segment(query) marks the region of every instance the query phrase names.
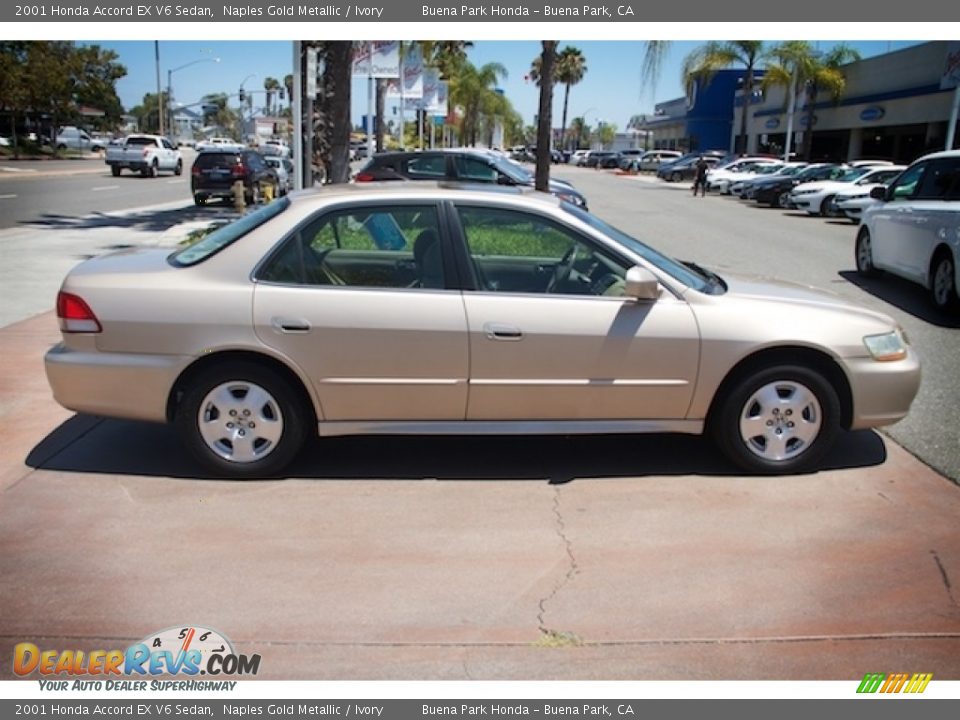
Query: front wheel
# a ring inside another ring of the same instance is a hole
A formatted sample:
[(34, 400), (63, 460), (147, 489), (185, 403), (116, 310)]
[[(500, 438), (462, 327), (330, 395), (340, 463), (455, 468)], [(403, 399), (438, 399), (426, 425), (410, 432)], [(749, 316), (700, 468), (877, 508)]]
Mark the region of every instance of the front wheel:
[(931, 298), (935, 306), (941, 310), (950, 310), (956, 307), (958, 303), (958, 296), (955, 275), (955, 267), (953, 259), (949, 252), (944, 251), (937, 256), (933, 263), (931, 278)]
[(670, 181), (673, 182), (678, 182), (682, 180), (682, 176), (679, 172), (675, 172), (670, 175)]
[(864, 227), (858, 233), (855, 244), (855, 257), (857, 273), (864, 277), (875, 277), (880, 274), (873, 262), (871, 237), (868, 229)]
[(233, 362), (204, 372), (186, 388), (175, 416), (175, 425), (182, 440), (191, 453), (206, 467), (219, 475), (240, 478), (270, 477), (278, 473), (291, 462), (304, 444), (307, 434), (307, 427), (305, 406), (285, 380), (272, 370), (248, 362)]
[(827, 197), (821, 202), (820, 211), (819, 213), (821, 217), (836, 217), (836, 209), (834, 203), (836, 197), (832, 195)]
[(814, 466), (830, 448), (840, 428), (840, 403), (835, 389), (819, 372), (803, 366), (783, 365), (769, 368), (740, 379), (725, 394), (711, 420), (712, 431), (717, 444), (727, 457), (742, 469), (758, 474), (785, 474), (801, 472)]

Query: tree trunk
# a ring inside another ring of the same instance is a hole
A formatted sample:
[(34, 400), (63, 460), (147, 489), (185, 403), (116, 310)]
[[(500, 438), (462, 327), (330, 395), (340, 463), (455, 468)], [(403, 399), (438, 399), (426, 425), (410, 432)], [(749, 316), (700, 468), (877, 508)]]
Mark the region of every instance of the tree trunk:
[(327, 41), (322, 43), (321, 51), (324, 58), (323, 83), (323, 97), (321, 101), (321, 120), (318, 124), (321, 136), (321, 158), (326, 168), (328, 181), (332, 183), (348, 183), (350, 174), (349, 160), (350, 150), (350, 140), (351, 78), (353, 41)]
[(811, 162), (813, 129), (815, 116), (815, 104), (818, 92), (816, 84), (811, 84), (808, 88), (808, 102), (806, 110), (806, 115), (807, 121), (804, 129), (803, 152), (803, 157), (807, 162)]
[(565, 89), (563, 111), (561, 133), (561, 143), (565, 149), (569, 149), (569, 144), (567, 139), (566, 132), (568, 109), (568, 104), (570, 84), (566, 82)]
[(741, 110), (741, 117), (739, 137), (740, 137), (738, 151), (741, 153), (747, 153), (747, 120), (752, 92), (754, 77), (753, 67), (751, 65), (747, 70), (744, 81), (744, 85), (743, 104)]
[(376, 78), (375, 101), (376, 130), (375, 141), (375, 152), (383, 152), (384, 148), (385, 126), (385, 105), (387, 86), (387, 82), (385, 78)]
[(552, 107), (554, 76), (554, 63), (558, 41), (542, 41), (540, 89), (537, 137), (537, 148), (535, 182), (535, 188), (540, 191), (548, 191), (551, 155)]

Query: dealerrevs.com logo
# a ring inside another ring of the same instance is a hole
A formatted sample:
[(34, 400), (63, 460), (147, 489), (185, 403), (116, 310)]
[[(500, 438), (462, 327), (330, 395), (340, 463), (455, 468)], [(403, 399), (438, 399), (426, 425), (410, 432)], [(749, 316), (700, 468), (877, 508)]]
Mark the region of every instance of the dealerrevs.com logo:
[(916, 694), (923, 693), (933, 676), (932, 673), (866, 673), (856, 692), (870, 694), (875, 693), (888, 694), (899, 693)]
[[(249, 676), (258, 674), (261, 658), (259, 654), (249, 655), (237, 654), (229, 640), (216, 630), (200, 626), (176, 626), (151, 634), (141, 641), (124, 649), (98, 650), (93, 651), (44, 649), (33, 643), (27, 642), (18, 643), (14, 648), (13, 669), (17, 677), (26, 677), (34, 673), (46, 678), (77, 676), (97, 680), (99, 675), (117, 689), (144, 689), (139, 682), (136, 687), (125, 687), (112, 679), (162, 676)], [(67, 681), (60, 681), (53, 689), (66, 689)], [(85, 683), (75, 689), (88, 689)]]

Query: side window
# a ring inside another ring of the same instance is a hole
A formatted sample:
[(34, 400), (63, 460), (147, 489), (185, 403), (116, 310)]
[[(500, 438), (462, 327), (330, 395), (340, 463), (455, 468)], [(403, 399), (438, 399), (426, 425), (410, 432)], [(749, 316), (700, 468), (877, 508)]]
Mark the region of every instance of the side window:
[(463, 180), (477, 182), (496, 182), (498, 174), (496, 170), (484, 162), (475, 158), (459, 156), (454, 158), (457, 178)]
[(901, 201), (913, 199), (920, 181), (928, 166), (928, 163), (921, 164), (912, 166), (905, 170), (891, 186), (888, 192), (888, 198), (892, 201)]
[(164, 137), (161, 141), (164, 148), (169, 150), (173, 150), (174, 148), (170, 142), (166, 139)]
[(371, 206), (321, 214), (296, 231), (270, 258), (258, 275), (259, 280), (288, 284), (392, 288), (420, 288), (441, 289), (446, 286), (442, 257), (437, 211), (434, 206)]
[(460, 207), (458, 211), (469, 254), (481, 288), (485, 291), (544, 294), (548, 293), (605, 296), (622, 296), (626, 267), (598, 249), (577, 233), (539, 215), (506, 209), (479, 207)]
[(444, 179), (446, 176), (446, 155), (430, 155), (422, 157), (413, 157), (406, 161), (406, 174), (413, 179), (433, 179), (431, 180)]
[(960, 159), (945, 159), (932, 161), (920, 181), (914, 199), (921, 200), (955, 200), (960, 199)]

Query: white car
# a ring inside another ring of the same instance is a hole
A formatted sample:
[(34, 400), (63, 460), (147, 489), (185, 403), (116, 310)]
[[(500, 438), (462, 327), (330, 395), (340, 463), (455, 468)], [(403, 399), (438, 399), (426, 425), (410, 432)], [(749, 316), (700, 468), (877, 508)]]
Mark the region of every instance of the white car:
[(707, 190), (716, 191), (727, 185), (727, 180), (735, 174), (745, 172), (761, 165), (782, 165), (781, 161), (770, 158), (747, 157), (735, 160), (723, 166), (711, 168), (707, 172)]
[(733, 173), (726, 177), (720, 179), (717, 184), (720, 194), (738, 194), (743, 183), (763, 175), (772, 175), (778, 172), (784, 167), (784, 163), (777, 161), (770, 163), (765, 163), (757, 164), (749, 168), (742, 171)]
[(589, 150), (576, 150), (570, 157), (568, 164), (572, 164), (579, 167), (584, 165), (588, 154), (589, 154)]
[(290, 159), (276, 155), (265, 155), (264, 159), (267, 165), (273, 168), (276, 172), (279, 180), (278, 191), (281, 196), (286, 194), (293, 189), (293, 164)]
[(890, 178), (888, 166), (861, 166), (859, 167), (849, 167), (834, 179), (804, 183), (797, 186), (790, 192), (789, 199), (790, 205), (811, 215), (819, 215), (823, 217), (833, 217), (837, 211), (833, 201), (837, 194), (855, 187), (882, 182), (878, 177)]
[(887, 185), (907, 167), (902, 165), (890, 165), (876, 168), (878, 172), (866, 183), (855, 183), (854, 187), (838, 192), (834, 199), (835, 214), (844, 216), (856, 223), (860, 223), (864, 209), (880, 202), (870, 196), (873, 188)]
[(907, 168), (886, 188), (875, 188), (870, 195), (879, 203), (865, 210), (855, 246), (856, 267), (860, 275), (870, 277), (885, 271), (921, 285), (927, 289), (935, 306), (942, 310), (957, 308), (960, 279), (960, 151), (945, 151), (922, 157)]

